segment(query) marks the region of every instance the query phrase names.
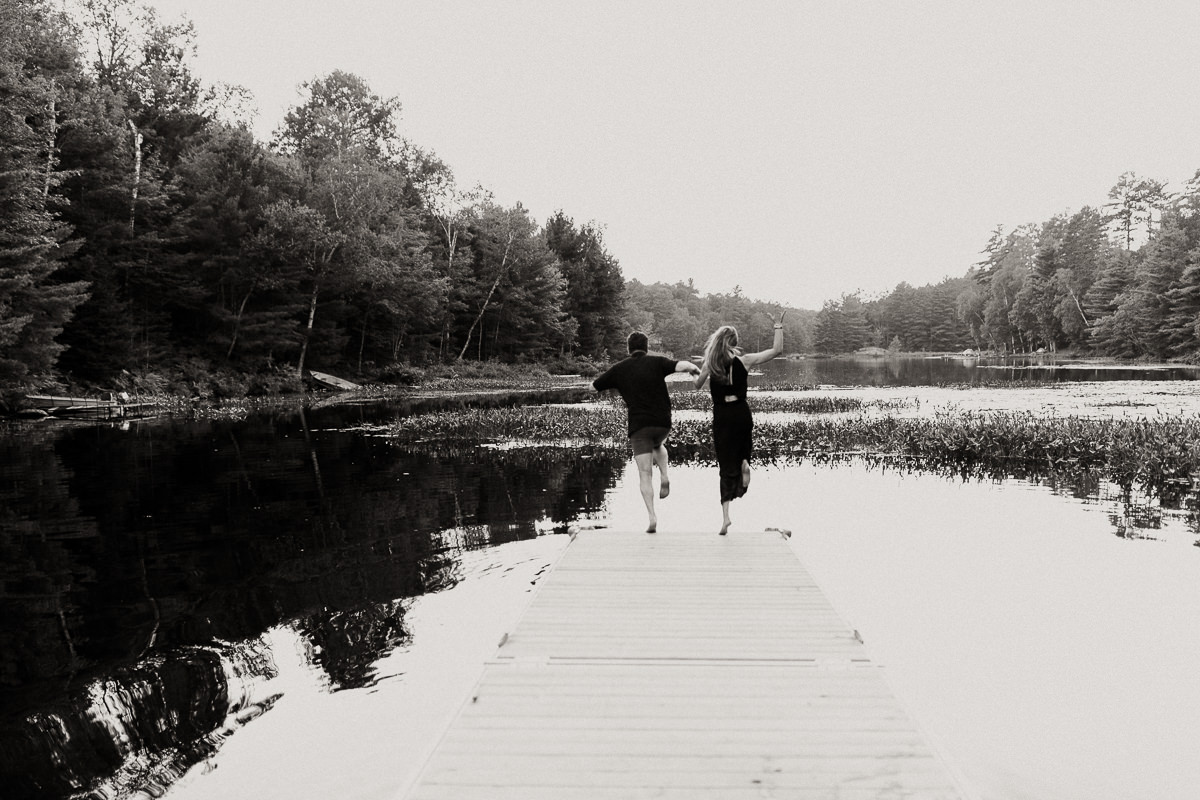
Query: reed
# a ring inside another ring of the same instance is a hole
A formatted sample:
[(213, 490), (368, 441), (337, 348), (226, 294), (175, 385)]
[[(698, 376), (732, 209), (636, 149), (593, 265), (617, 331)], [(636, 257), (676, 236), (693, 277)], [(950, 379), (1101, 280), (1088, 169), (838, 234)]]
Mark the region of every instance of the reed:
[[(755, 412), (807, 414), (836, 413), (847, 413), (871, 408), (888, 409), (910, 405), (914, 401), (900, 400), (875, 400), (865, 401), (860, 398), (841, 396), (808, 396), (792, 394), (763, 394), (759, 392), (751, 392), (748, 401)], [(707, 390), (702, 393), (698, 392), (677, 393), (672, 396), (672, 407), (681, 410), (710, 410), (713, 402)]]
[[(1162, 494), (1175, 488), (1192, 487), (1200, 473), (1200, 416), (1097, 419), (1073, 416), (1040, 418), (1013, 412), (968, 412), (920, 418), (860, 415), (853, 418), (801, 418), (784, 422), (765, 421), (756, 425), (755, 451), (770, 457), (845, 454), (902, 457), (926, 468), (939, 469), (948, 466), (988, 469), (996, 474), (1026, 475), (1094, 471), (1122, 486), (1136, 486)], [(690, 430), (686, 436), (699, 445), (708, 434), (703, 430)], [(685, 432), (677, 429), (672, 437), (679, 443)]]
[(562, 440), (587, 440), (597, 443), (618, 444), (626, 435), (625, 412), (610, 402), (590, 405), (538, 406), (489, 408), (476, 407), (406, 416), (393, 423), (390, 433), (398, 439), (407, 442), (422, 440), (441, 441), (449, 440), (487, 442), (518, 439), (539, 441)]
[[(914, 468), (1024, 477), (1059, 474), (1094, 474), (1126, 487), (1134, 486), (1163, 497), (1180, 497), (1193, 491), (1200, 478), (1200, 416), (1162, 416), (1151, 418), (1036, 417), (1012, 412), (961, 412), (916, 418), (891, 415), (817, 416), (797, 412), (795, 419), (755, 421), (755, 452), (762, 459), (861, 457), (902, 459)], [(619, 401), (602, 400), (591, 404), (533, 406), (518, 408), (473, 408), (407, 416), (393, 425), (392, 435), (404, 442), (490, 442), (508, 440), (585, 442), (594, 447), (626, 447), (626, 415)], [(669, 442), (674, 459), (711, 461), (713, 457), (711, 426), (707, 420), (676, 420)], [(780, 410), (795, 410), (795, 406), (784, 403)]]

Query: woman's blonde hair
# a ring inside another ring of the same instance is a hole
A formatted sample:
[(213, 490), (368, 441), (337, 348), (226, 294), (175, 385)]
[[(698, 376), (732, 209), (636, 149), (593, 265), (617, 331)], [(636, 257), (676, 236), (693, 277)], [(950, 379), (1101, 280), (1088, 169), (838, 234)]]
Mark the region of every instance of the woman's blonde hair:
[(738, 339), (737, 329), (732, 326), (725, 325), (720, 327), (710, 336), (705, 345), (703, 363), (709, 369), (710, 380), (720, 383), (728, 383), (727, 374), (729, 366), (734, 358), (740, 355), (742, 351), (737, 347)]

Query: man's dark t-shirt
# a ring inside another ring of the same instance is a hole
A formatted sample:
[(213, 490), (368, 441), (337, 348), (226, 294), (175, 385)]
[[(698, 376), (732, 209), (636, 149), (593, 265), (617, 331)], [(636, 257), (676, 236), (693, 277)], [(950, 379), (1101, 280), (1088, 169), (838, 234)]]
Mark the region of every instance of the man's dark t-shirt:
[(636, 351), (627, 358), (614, 365), (593, 381), (594, 388), (599, 391), (617, 389), (628, 408), (628, 433), (631, 435), (641, 428), (653, 426), (669, 428), (671, 424), (671, 405), (664, 378), (675, 371), (677, 361), (661, 356), (651, 356), (642, 351)]

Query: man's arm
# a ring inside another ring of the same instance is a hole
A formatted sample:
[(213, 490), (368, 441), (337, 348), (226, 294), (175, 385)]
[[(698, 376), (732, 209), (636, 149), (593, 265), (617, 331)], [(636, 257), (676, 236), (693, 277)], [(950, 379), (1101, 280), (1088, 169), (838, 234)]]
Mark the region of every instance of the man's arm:
[(612, 375), (613, 367), (610, 368), (597, 377), (592, 383), (592, 387), (595, 391), (600, 392), (614, 388), (612, 381)]

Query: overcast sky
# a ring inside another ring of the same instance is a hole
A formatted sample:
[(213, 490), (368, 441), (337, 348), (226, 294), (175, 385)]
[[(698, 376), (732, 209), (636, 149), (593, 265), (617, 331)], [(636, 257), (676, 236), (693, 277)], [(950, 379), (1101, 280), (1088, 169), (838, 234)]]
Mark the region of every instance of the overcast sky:
[(1200, 2), (849, 1), (703, 2), (528, 0), (151, 0), (168, 22), (186, 11), (199, 32), (197, 71), (205, 81), (237, 83), (253, 92), (261, 112), (254, 126), (265, 138), (298, 99), (297, 84), (339, 68), (363, 77), (376, 93), (402, 101), (401, 130), (413, 142), (440, 155), (464, 188), (480, 182), (505, 206), (521, 202), (540, 223), (559, 208), (577, 221), (598, 223), (625, 276), (647, 282), (693, 280), (701, 293), (741, 290), (749, 297), (811, 308), (860, 288), (866, 297), (888, 292), (903, 280), (916, 286), (963, 274), (977, 261), (991, 231), (1103, 204), (1121, 173), (1129, 171), (1179, 187), (1200, 168)]

